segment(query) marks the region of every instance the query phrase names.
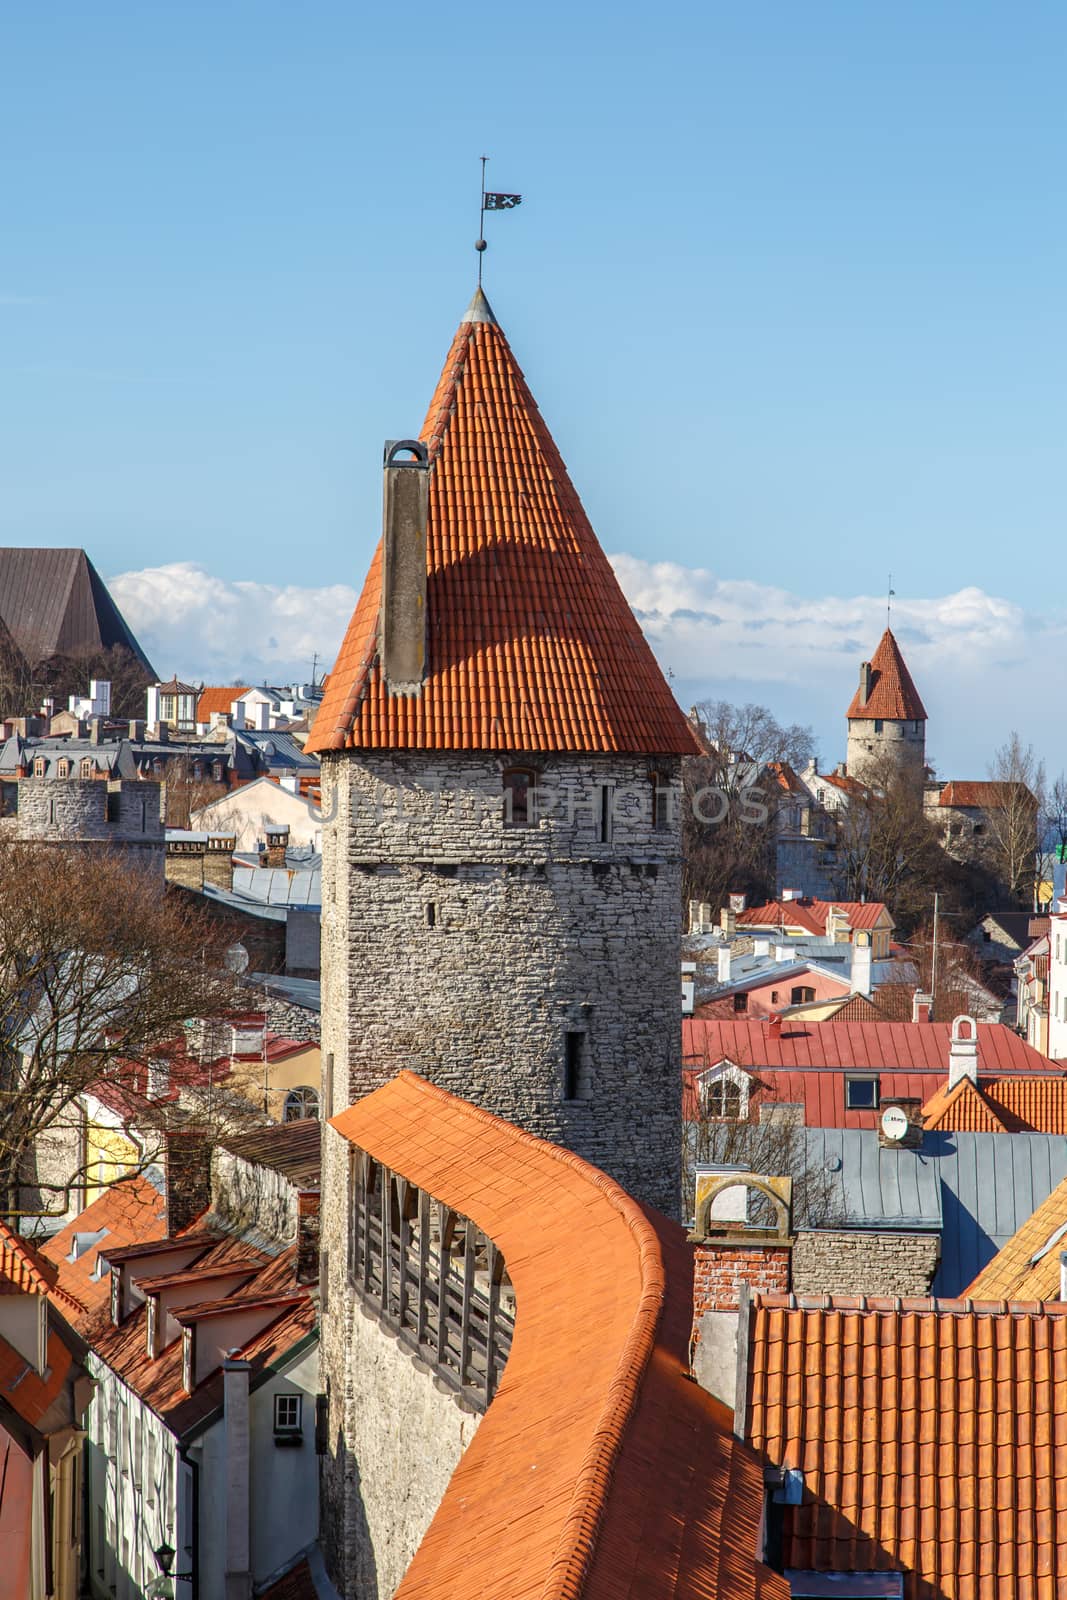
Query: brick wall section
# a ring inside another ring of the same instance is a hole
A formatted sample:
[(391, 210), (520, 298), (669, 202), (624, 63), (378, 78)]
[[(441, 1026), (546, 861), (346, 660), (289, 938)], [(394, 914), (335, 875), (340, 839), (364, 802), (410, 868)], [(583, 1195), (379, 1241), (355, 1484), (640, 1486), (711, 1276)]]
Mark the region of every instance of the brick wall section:
[(793, 1292), (800, 1294), (853, 1294), (927, 1296), (940, 1256), (940, 1240), (937, 1234), (832, 1231), (798, 1234), (793, 1253)]
[[(322, 940), (323, 1050), (335, 1056), (335, 1113), (406, 1067), (542, 1137), (569, 1147), (616, 1178), (633, 1196), (677, 1217), (680, 1203), (680, 827), (653, 828), (649, 760), (630, 756), (503, 757), (485, 753), (363, 751), (323, 756), (324, 839)], [(533, 828), (504, 827), (502, 772), (513, 763), (537, 767), (539, 786), (556, 800), (553, 812)], [(565, 1033), (583, 1033), (588, 1093), (570, 1101), (563, 1097)], [(600, 795), (604, 785), (615, 785), (616, 805), (611, 839), (600, 840)], [(676, 779), (678, 760), (663, 759), (655, 767)]]
[(790, 1274), (792, 1250), (782, 1245), (722, 1246), (706, 1243), (694, 1246), (694, 1343), (700, 1340), (700, 1320), (706, 1313), (738, 1310), (740, 1286), (746, 1283), (753, 1293), (788, 1293), (791, 1287)]

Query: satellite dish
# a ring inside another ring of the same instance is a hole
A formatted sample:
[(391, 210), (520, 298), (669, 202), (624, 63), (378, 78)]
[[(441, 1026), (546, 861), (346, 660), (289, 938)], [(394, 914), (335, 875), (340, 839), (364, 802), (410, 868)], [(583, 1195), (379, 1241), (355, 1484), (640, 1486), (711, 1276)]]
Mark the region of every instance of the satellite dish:
[(228, 948), (224, 956), (224, 964), (227, 970), (235, 975), (239, 976), (247, 970), (250, 960), (249, 954), (243, 943), (238, 942)]
[(881, 1128), (884, 1135), (887, 1139), (896, 1142), (904, 1138), (908, 1131), (909, 1125), (906, 1113), (900, 1106), (892, 1105), (885, 1109), (881, 1118)]

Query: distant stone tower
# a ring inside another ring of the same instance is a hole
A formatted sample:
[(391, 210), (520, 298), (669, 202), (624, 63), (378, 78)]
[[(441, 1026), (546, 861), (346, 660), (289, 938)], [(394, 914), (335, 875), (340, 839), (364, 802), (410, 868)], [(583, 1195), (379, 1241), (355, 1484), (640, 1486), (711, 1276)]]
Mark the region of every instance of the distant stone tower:
[(889, 764), (921, 786), (925, 759), (925, 730), (927, 715), (892, 632), (887, 627), (871, 660), (860, 665), (860, 683), (848, 709), (847, 773), (859, 779), (884, 771)]
[(325, 1113), (336, 1113), (406, 1067), (595, 1163), (640, 1199), (676, 1216), (680, 1206), (680, 759), (696, 745), (615, 578), (502, 331), (480, 289), (460, 322), (420, 438), (386, 448), (384, 531), (307, 745), (321, 755), (324, 815), (322, 958)]

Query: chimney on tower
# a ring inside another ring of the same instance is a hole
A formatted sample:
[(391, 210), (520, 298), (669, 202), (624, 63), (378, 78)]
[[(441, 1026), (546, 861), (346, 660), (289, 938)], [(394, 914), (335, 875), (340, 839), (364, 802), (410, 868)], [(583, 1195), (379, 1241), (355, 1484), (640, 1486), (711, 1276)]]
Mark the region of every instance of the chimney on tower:
[(872, 677), (872, 671), (871, 662), (862, 662), (860, 668), (860, 685), (859, 694), (861, 704), (866, 704), (870, 697)]
[(383, 678), (389, 694), (419, 695), (425, 672), (426, 636), (427, 534), (429, 475), (428, 450), (420, 440), (388, 441), (385, 448), (383, 499), (383, 551), (381, 628), (379, 645)]

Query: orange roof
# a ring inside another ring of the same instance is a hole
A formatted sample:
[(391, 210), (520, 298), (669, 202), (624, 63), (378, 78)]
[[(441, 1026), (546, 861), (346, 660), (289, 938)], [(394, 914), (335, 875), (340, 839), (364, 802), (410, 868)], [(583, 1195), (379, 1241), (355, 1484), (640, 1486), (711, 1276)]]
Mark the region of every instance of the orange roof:
[(1063, 1180), (986, 1266), (966, 1291), (969, 1296), (984, 1299), (995, 1298), (1058, 1301), (1060, 1294), (1060, 1251), (1067, 1248), (1067, 1180)]
[(250, 691), (250, 686), (205, 686), (200, 693), (197, 705), (196, 718), (197, 723), (209, 723), (212, 715), (222, 713), (229, 714), (234, 701)]
[(57, 1273), (49, 1262), (33, 1245), (0, 1219), (0, 1295), (8, 1294), (47, 1295), (56, 1283)]
[(952, 1131), (1032, 1132), (1067, 1135), (1067, 1077), (1047, 1075), (1039, 1077), (1017, 1077), (998, 1079), (979, 1079), (977, 1084), (964, 1077), (951, 1090), (944, 1084), (923, 1106), (924, 1127)]
[(856, 690), (847, 712), (847, 719), (927, 720), (927, 714), (892, 632), (886, 629), (870, 662), (872, 671), (870, 692), (866, 702), (861, 701), (861, 689)]
[(377, 645), (382, 571), (379, 545), (305, 748), (309, 753), (352, 748), (575, 751), (694, 754), (698, 747), (605, 556), (504, 335), (479, 289), (453, 341), (422, 430), (431, 461), (427, 551), (427, 667), (420, 694), (408, 697), (388, 695), (380, 670)]
[(886, 910), (883, 902), (826, 901), (805, 897), (789, 900), (778, 900), (748, 908), (737, 915), (737, 927), (797, 927), (817, 935), (824, 935), (828, 915), (832, 908), (846, 914), (850, 929), (873, 928), (878, 924)]
[(1024, 789), (1036, 808), (1036, 801), (1023, 784), (1007, 783), (991, 781), (953, 780), (943, 787), (939, 794), (938, 805), (949, 807), (985, 809), (1005, 809), (1011, 802), (1013, 789)]
[[(84, 1317), (69, 1319), (80, 1329), (83, 1321), (110, 1303), (110, 1273), (96, 1277), (98, 1250), (150, 1242), (165, 1236), (165, 1205), (159, 1192), (146, 1178), (138, 1177), (109, 1186), (99, 1198), (42, 1246), (42, 1253), (57, 1271), (59, 1289), (74, 1297), (84, 1307)], [(71, 1259), (79, 1235), (83, 1240), (98, 1233), (102, 1236), (93, 1243), (86, 1242), (75, 1260)]]
[(502, 1249), (519, 1306), (511, 1353), (497, 1393), (459, 1464), (397, 1593), (397, 1600), (465, 1600), (506, 1594), (510, 1600), (619, 1600), (763, 1596), (785, 1599), (789, 1587), (757, 1561), (763, 1485), (756, 1460), (732, 1437), (730, 1412), (690, 1379), (687, 1356), (692, 1320), (692, 1260), (682, 1229), (631, 1199), (610, 1179), (579, 1159), (405, 1072), (333, 1119), (332, 1126), (382, 1163), (472, 1219)]
[(20, 1353), (0, 1337), (0, 1399), (12, 1407), (23, 1420), (35, 1426), (41, 1421), (61, 1391), (73, 1364), (72, 1352), (57, 1330), (51, 1330), (48, 1334), (44, 1375), (39, 1375)]
[(918, 1300), (802, 1298), (767, 1296), (755, 1298), (751, 1312), (746, 1436), (776, 1465), (803, 1473), (802, 1504), (783, 1507), (782, 1561), (785, 1568), (826, 1572), (902, 1570), (908, 1600), (973, 1600), (979, 1596), (1027, 1596), (1029, 1600), (1056, 1600), (1067, 1591), (1067, 1453), (1062, 1424), (1067, 1383), (1067, 1305), (994, 1306)]

